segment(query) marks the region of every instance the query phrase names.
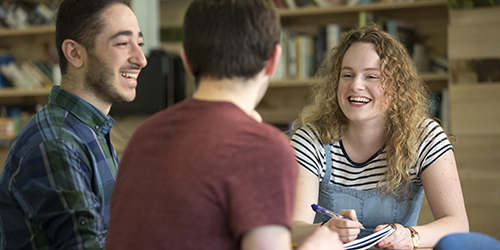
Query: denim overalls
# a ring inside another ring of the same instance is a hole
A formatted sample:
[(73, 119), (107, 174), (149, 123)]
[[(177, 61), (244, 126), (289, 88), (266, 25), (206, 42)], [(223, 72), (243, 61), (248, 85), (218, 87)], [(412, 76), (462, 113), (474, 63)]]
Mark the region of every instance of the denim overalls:
[[(358, 219), (366, 229), (362, 229), (358, 238), (371, 234), (377, 225), (394, 223), (398, 223), (407, 226), (416, 226), (421, 206), (424, 193), (424, 188), (413, 183), (409, 183), (409, 194), (412, 200), (399, 199), (391, 195), (384, 195), (382, 198), (380, 193), (376, 188), (362, 191), (330, 183), (332, 164), (331, 153), (329, 144), (324, 144), (326, 160), (326, 173), (320, 185), (319, 190), (318, 205), (336, 212), (346, 209), (354, 209)], [(313, 223), (320, 223), (329, 219), (325, 216), (317, 214)]]

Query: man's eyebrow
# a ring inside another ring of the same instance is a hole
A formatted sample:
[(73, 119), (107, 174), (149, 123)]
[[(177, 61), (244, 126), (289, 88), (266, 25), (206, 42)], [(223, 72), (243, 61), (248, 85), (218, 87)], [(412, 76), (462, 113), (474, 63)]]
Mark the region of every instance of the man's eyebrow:
[[(130, 31), (126, 30), (128, 31), (121, 31), (110, 37), (112, 38), (109, 39), (113, 39), (119, 36), (125, 35), (126, 36), (131, 36), (134, 34), (132, 33), (134, 32)], [(143, 37), (143, 33), (141, 32), (139, 32), (139, 37), (143, 38), (141, 37)]]

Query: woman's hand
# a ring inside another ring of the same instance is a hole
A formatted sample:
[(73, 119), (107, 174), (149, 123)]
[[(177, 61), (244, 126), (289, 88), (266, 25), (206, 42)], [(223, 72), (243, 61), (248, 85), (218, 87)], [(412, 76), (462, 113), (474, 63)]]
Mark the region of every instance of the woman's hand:
[(345, 243), (355, 240), (360, 232), (360, 228), (363, 226), (357, 220), (356, 214), (355, 210), (343, 210), (338, 213), (343, 216), (351, 219), (352, 220), (342, 219), (334, 217), (329, 220), (326, 225), (332, 230), (338, 233), (341, 241)]
[[(393, 233), (375, 245), (376, 248), (393, 249), (413, 249), (412, 235), (410, 230), (406, 228), (399, 224), (394, 224), (396, 229)], [(380, 225), (375, 228), (374, 232), (379, 231), (389, 225)]]

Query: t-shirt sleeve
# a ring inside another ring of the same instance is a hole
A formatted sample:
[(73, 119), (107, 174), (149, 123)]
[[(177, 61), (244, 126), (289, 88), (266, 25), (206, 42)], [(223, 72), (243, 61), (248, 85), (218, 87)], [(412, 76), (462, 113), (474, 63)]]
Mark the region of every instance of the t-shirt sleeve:
[(245, 232), (253, 228), (266, 225), (281, 225), (290, 229), (294, 203), (297, 173), (297, 165), (293, 155), (293, 151), (284, 135), (280, 134), (273, 138), (263, 138), (248, 146), (244, 152), (238, 151), (238, 155), (232, 158), (238, 160), (234, 164), (234, 170), (231, 175), (227, 180), (227, 187), (230, 216), (229, 221), (231, 230), (234, 237), (239, 239)]
[(322, 179), (324, 175), (325, 157), (325, 153), (322, 144), (314, 130), (308, 127), (302, 127), (294, 133), (291, 139), (291, 144), (295, 152), (295, 156), (297, 161), (301, 166), (306, 168), (321, 179)]
[(434, 162), (446, 152), (453, 149), (453, 148), (444, 131), (440, 125), (435, 121), (429, 119), (426, 120), (423, 132), (424, 134), (422, 142), (419, 148), (419, 154), (418, 161), (416, 165), (416, 174), (417, 182), (421, 183), (420, 177), (422, 173), (426, 169)]

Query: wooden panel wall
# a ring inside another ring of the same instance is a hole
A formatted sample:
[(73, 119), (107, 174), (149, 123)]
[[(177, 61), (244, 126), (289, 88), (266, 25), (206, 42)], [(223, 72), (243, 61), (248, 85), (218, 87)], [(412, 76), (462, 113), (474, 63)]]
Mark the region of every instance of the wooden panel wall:
[(500, 18), (500, 7), (454, 11), (450, 11), (450, 25), (448, 29), (448, 45), (450, 64), (449, 100), (450, 104), (450, 124), (451, 132), (455, 134), (458, 140), (454, 145), (456, 158), (466, 205), (471, 231), (484, 233), (500, 239), (500, 193), (500, 75), (499, 71), (500, 65)]

